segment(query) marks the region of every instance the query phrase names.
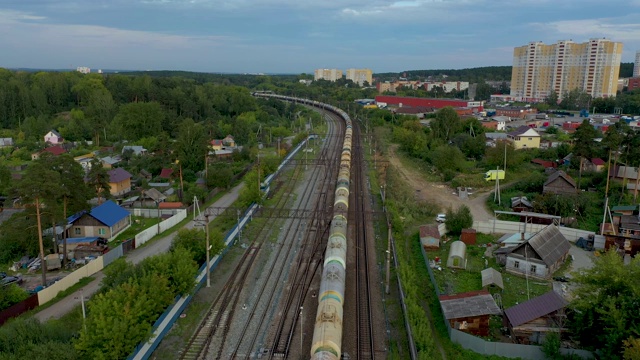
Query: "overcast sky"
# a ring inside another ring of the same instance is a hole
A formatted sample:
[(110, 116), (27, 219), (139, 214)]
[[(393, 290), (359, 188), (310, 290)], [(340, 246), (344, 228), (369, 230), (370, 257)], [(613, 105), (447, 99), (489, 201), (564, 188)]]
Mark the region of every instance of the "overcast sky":
[(535, 40), (551, 43), (564, 38), (582, 42), (594, 37), (604, 37), (624, 43), (623, 62), (633, 62), (636, 50), (640, 50), (640, 0), (311, 0), (0, 0), (0, 67), (74, 69), (78, 66), (87, 66), (93, 69), (170, 70), (247, 73), (312, 73), (315, 68), (369, 68), (376, 72), (399, 72), (405, 70), (463, 68), (512, 64), (513, 48)]

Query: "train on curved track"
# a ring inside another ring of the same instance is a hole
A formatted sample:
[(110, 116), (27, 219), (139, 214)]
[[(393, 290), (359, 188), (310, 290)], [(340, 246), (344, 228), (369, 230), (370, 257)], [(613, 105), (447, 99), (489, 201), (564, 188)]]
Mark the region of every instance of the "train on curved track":
[(253, 96), (277, 99), (304, 104), (326, 110), (340, 117), (345, 123), (346, 127), (335, 193), (333, 213), (330, 228), (330, 232), (324, 258), (320, 289), (311, 350), (310, 355), (312, 360), (340, 360), (342, 351), (343, 313), (345, 290), (347, 254), (347, 214), (349, 203), (349, 186), (350, 186), (353, 125), (349, 115), (344, 111), (331, 105), (312, 100), (279, 95), (269, 92), (254, 92)]

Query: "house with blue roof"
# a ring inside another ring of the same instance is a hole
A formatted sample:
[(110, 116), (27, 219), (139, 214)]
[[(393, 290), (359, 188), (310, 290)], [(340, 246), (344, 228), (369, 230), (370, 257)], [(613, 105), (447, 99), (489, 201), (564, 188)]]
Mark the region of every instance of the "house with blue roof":
[(69, 238), (100, 237), (110, 240), (126, 229), (131, 225), (131, 214), (126, 210), (110, 200), (94, 208), (89, 212), (85, 211), (71, 216), (67, 219), (71, 226)]

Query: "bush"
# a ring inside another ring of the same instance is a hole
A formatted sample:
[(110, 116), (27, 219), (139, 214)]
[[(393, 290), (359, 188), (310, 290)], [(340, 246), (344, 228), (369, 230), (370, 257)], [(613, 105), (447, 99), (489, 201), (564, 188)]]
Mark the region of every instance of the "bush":
[(470, 228), (473, 224), (473, 218), (471, 214), (470, 210), (466, 205), (462, 205), (454, 212), (450, 207), (447, 211), (447, 218), (445, 222), (448, 232), (453, 235), (460, 235), (463, 229)]

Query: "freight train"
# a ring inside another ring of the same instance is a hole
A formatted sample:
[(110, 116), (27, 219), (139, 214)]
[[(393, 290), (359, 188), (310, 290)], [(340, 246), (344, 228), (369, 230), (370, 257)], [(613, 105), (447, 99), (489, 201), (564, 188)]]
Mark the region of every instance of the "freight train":
[(259, 97), (272, 98), (304, 104), (330, 111), (342, 118), (346, 126), (335, 193), (333, 215), (330, 227), (330, 233), (324, 258), (320, 289), (311, 350), (310, 355), (312, 360), (337, 360), (341, 359), (342, 347), (343, 314), (346, 274), (347, 248), (347, 214), (349, 203), (349, 192), (351, 169), (351, 158), (353, 127), (352, 121), (346, 112), (336, 107), (316, 101), (274, 94), (270, 92), (253, 92), (254, 96)]

